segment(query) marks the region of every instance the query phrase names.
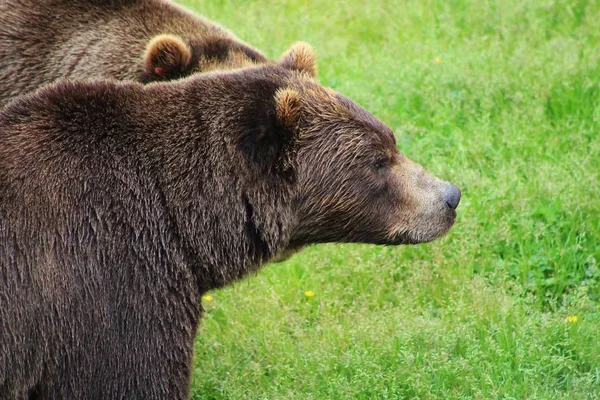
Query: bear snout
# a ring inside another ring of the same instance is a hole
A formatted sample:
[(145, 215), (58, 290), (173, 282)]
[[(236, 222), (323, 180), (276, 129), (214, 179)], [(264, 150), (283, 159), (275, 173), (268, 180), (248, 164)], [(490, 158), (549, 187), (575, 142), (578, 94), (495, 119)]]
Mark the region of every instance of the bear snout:
[(451, 183), (447, 183), (446, 187), (444, 191), (444, 198), (446, 205), (450, 208), (454, 210), (458, 207), (461, 197), (461, 191), (458, 187)]

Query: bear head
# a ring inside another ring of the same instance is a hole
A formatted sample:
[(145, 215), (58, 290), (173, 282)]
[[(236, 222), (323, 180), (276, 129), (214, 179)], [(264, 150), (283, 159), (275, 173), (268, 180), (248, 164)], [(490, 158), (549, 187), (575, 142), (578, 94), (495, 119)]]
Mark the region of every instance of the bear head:
[[(324, 242), (361, 242), (392, 245), (428, 242), (446, 234), (454, 223), (461, 192), (455, 185), (438, 179), (400, 152), (392, 130), (350, 99), (316, 82), (316, 56), (308, 44), (298, 43), (280, 58), (279, 66), (292, 71), (276, 91), (272, 100), (279, 125), (278, 138), (271, 138), (271, 147), (276, 149), (277, 157), (271, 157), (277, 164), (277, 171), (293, 182), (293, 208), (296, 212), (297, 221), (290, 236), (290, 248), (299, 248), (306, 244)], [(265, 152), (261, 160), (270, 160)]]
[(161, 34), (152, 38), (149, 42), (144, 53), (144, 70), (141, 82), (163, 81), (177, 79), (198, 72), (206, 72), (216, 70), (223, 70), (246, 67), (267, 62), (266, 57), (249, 46), (234, 38), (215, 36), (199, 39), (193, 38), (186, 40), (179, 36), (171, 34)]

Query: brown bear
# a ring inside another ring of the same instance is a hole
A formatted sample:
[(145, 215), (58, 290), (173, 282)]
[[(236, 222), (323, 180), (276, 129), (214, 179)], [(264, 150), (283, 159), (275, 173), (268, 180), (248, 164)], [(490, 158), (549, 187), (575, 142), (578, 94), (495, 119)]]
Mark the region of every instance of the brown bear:
[(35, 89), (62, 77), (77, 79), (110, 78), (121, 80), (134, 80), (144, 83), (155, 81), (176, 79), (197, 72), (241, 67), (267, 62), (265, 56), (238, 39), (234, 35), (217, 25), (193, 14), (167, 0), (0, 0), (0, 107), (13, 97)]
[(197, 74), (186, 79), (142, 85), (135, 82), (96, 81), (82, 82), (60, 81), (13, 101), (0, 112), (0, 398), (72, 399), (182, 399), (188, 397), (194, 338), (202, 309), (200, 302), (202, 293), (238, 280), (281, 253), (317, 242), (360, 242), (391, 245), (424, 243), (444, 235), (454, 223), (460, 192), (457, 187), (432, 176), (397, 150), (394, 134), (388, 127), (349, 99), (314, 82), (314, 55), (306, 45), (298, 44), (277, 63), (245, 69)]

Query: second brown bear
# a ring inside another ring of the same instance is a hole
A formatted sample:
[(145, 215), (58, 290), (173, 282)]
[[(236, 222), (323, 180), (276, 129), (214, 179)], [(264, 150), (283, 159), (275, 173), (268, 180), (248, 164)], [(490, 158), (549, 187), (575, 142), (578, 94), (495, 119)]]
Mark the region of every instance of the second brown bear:
[(186, 10), (167, 0), (0, 0), (0, 107), (14, 97), (38, 88), (59, 78), (86, 79), (104, 78), (122, 80), (132, 80), (144, 83), (155, 81), (176, 79), (196, 72), (243, 67), (266, 62), (266, 57), (257, 50), (249, 46), (221, 27)]

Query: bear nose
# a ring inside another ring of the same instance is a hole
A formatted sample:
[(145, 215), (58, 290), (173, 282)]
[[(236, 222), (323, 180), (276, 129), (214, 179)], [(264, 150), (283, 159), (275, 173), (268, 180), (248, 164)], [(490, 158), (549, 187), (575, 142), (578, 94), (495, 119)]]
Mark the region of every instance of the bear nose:
[(460, 201), (461, 197), (461, 193), (460, 189), (456, 186), (450, 183), (449, 183), (446, 188), (445, 193), (445, 199), (447, 206), (451, 208), (452, 209), (456, 209)]

